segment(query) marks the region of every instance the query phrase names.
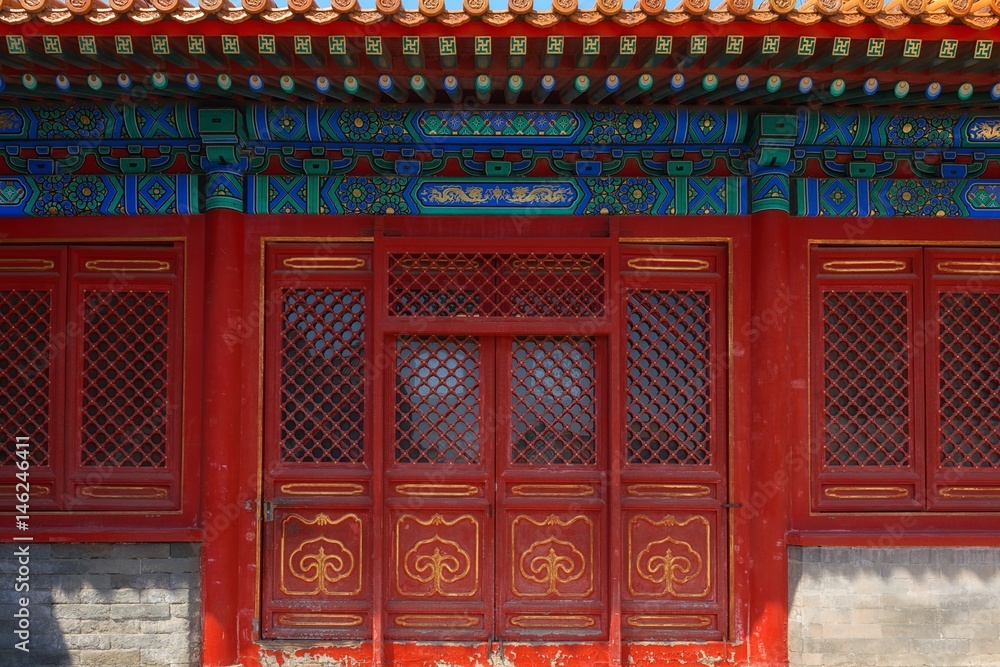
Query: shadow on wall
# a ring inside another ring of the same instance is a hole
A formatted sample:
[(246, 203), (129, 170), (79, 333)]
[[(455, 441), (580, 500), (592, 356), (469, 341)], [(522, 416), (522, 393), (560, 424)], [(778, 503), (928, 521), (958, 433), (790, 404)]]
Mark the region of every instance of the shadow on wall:
[(1000, 548), (970, 547), (847, 548), (791, 547), (789, 553), (789, 666), (822, 665), (826, 667), (869, 665), (909, 667), (1000, 667)]
[[(5, 667), (62, 667), (72, 665), (126, 665), (130, 667), (192, 667), (200, 663), (200, 550), (197, 544), (178, 543), (172, 544), (31, 544), (30, 553), (29, 592), (17, 591), (19, 545), (3, 544), (0, 562), (0, 663)], [(30, 635), (27, 654), (16, 648), (20, 597), (29, 597)]]

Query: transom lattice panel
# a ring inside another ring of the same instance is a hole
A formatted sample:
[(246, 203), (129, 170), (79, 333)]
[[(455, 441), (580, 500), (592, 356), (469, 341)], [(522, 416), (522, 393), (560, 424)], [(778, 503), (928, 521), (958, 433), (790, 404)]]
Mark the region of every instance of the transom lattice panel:
[(659, 464), (694, 465), (711, 463), (711, 385), (712, 369), (711, 336), (712, 329), (710, 296), (707, 292), (690, 290), (631, 290), (627, 297), (627, 377), (626, 402), (627, 460), (629, 464)]
[(363, 463), (365, 457), (366, 401), (365, 382), (366, 378), (365, 291), (360, 289), (285, 289), (282, 294), (283, 308), (281, 339), (281, 393), (280, 436), (282, 461), (289, 463)]
[(395, 461), (399, 463), (430, 464), (476, 464), (480, 463), (481, 405), (480, 343), (476, 337), (447, 337), (400, 336), (396, 342), (395, 406), (396, 428)]
[(164, 292), (142, 291), (117, 292), (84, 291), (82, 432), (81, 437), (81, 466), (163, 468), (168, 465), (167, 449), (169, 409), (168, 400), (168, 363), (170, 319), (169, 296)]
[(910, 466), (911, 460), (911, 400), (909, 320), (907, 293), (901, 292), (848, 291), (824, 291), (823, 296), (823, 317), (824, 419), (825, 464), (830, 467), (853, 466), (889, 468)]
[(941, 465), (947, 467), (980, 468), (1000, 468), (1000, 345), (1000, 294), (982, 293), (944, 293), (939, 296), (939, 398), (940, 422), (939, 441)]
[(596, 363), (594, 341), (588, 337), (518, 337), (512, 341), (511, 375), (511, 463), (517, 465), (592, 465), (596, 463)]
[(513, 253), (429, 253), (389, 253), (388, 310), (390, 315), (404, 317), (559, 318), (602, 317), (605, 312), (605, 259), (603, 254)]
[[(27, 436), (32, 445), (28, 450), (28, 460), (35, 466), (48, 466), (50, 397), (50, 368), (52, 313), (52, 293), (44, 290), (0, 290), (0, 357), (4, 362), (0, 369), (0, 401), (4, 422), (17, 427), (17, 435)], [(0, 467), (17, 463), (13, 446), (0, 448)]]

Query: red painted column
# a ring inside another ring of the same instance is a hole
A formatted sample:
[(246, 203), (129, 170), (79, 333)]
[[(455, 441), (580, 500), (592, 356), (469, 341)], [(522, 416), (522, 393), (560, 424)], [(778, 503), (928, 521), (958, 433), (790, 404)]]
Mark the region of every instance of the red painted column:
[(750, 549), (750, 664), (757, 666), (787, 665), (787, 647), (788, 579), (786, 533), (789, 524), (790, 480), (788, 471), (791, 452), (788, 415), (790, 386), (788, 320), (790, 313), (788, 252), (789, 213), (785, 210), (769, 209), (753, 213), (751, 221), (752, 274), (751, 297), (751, 402), (752, 424), (750, 443), (750, 491), (738, 516), (749, 523)]
[(237, 620), (238, 614), (238, 563), (239, 539), (238, 521), (242, 508), (239, 503), (239, 463), (242, 343), (239, 337), (231, 335), (233, 324), (241, 321), (244, 274), (244, 234), (242, 213), (225, 208), (213, 208), (210, 202), (206, 217), (206, 248), (204, 340), (203, 417), (203, 456), (201, 497), (205, 537), (202, 547), (202, 575), (203, 663), (206, 667), (227, 667), (238, 664)]

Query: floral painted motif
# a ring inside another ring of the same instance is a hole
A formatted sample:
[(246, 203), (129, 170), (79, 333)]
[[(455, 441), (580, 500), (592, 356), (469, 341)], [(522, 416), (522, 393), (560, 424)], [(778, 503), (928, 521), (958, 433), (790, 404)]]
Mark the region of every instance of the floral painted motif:
[(340, 114), (338, 120), (339, 126), (346, 138), (350, 141), (384, 143), (407, 143), (412, 142), (412, 138), (406, 130), (404, 123), (406, 115), (402, 108), (392, 107), (349, 107)]
[(394, 215), (411, 213), (410, 206), (403, 195), (407, 182), (404, 178), (380, 178), (376, 180), (368, 177), (346, 177), (337, 188), (336, 195), (345, 213), (356, 214), (360, 213)]
[(95, 215), (101, 213), (101, 207), (108, 195), (107, 187), (99, 176), (81, 176), (75, 177), (66, 176), (62, 177), (44, 177), (39, 179), (41, 194), (32, 206), (32, 214), (44, 216), (79, 215)]
[(941, 114), (926, 113), (920, 115), (908, 116), (902, 115), (893, 117), (888, 123), (887, 132), (889, 143), (893, 145), (902, 145), (920, 147), (950, 147), (954, 145), (954, 133), (955, 117)]
[(78, 104), (72, 106), (42, 107), (37, 110), (38, 120), (38, 138), (94, 138), (103, 137), (108, 123), (105, 110), (92, 104)]

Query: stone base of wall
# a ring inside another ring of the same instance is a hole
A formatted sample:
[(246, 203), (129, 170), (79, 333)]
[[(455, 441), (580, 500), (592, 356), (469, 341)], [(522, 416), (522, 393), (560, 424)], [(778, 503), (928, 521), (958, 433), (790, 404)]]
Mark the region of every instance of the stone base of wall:
[(789, 551), (789, 646), (791, 667), (1000, 667), (1000, 548), (830, 548), (792, 547)]
[[(30, 544), (29, 591), (17, 591), (20, 544), (0, 544), (0, 665), (34, 667), (188, 667), (200, 664), (200, 550), (197, 544), (179, 543), (167, 544)], [(29, 597), (30, 637), (27, 654), (15, 648), (20, 597)]]

